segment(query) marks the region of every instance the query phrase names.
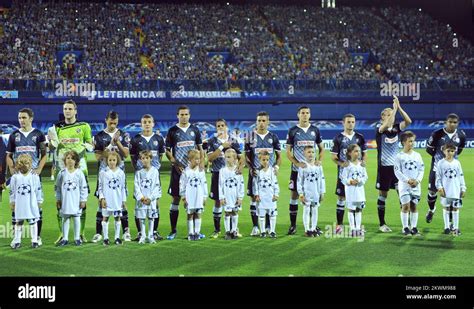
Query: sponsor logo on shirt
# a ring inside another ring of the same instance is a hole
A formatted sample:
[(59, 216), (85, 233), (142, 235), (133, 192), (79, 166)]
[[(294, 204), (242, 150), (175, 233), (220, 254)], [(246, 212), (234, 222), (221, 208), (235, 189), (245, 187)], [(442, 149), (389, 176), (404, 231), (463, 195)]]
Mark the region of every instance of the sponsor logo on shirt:
[(61, 138), (60, 143), (65, 144), (76, 144), (80, 142), (80, 139), (78, 138), (64, 138), (66, 139), (62, 139)]
[(192, 147), (190, 146), (194, 147), (195, 146), (195, 142), (193, 141), (181, 141), (183, 142), (178, 142), (177, 145), (178, 148), (187, 147)]
[(257, 153), (257, 154), (261, 152), (266, 151), (269, 153), (273, 153), (273, 148), (255, 148), (255, 153)]
[(16, 149), (17, 152), (34, 152), (36, 151), (36, 147), (32, 146), (17, 146)]
[(297, 141), (297, 146), (314, 146), (314, 141)]
[(397, 142), (398, 140), (398, 136), (396, 136), (392, 138), (385, 137), (385, 143), (392, 144)]

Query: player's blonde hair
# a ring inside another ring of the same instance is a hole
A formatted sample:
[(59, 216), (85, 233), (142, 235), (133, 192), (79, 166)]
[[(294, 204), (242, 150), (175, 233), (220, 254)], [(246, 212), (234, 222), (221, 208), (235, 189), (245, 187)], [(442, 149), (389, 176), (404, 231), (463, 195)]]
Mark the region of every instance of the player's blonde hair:
[(199, 151), (195, 149), (192, 149), (188, 151), (188, 159), (191, 160), (197, 156), (200, 156), (200, 152)]
[(26, 154), (22, 154), (17, 158), (16, 163), (16, 168), (19, 170), (24, 170), (28, 164), (31, 169), (32, 161), (32, 157)]
[(77, 168), (79, 167), (80, 159), (78, 153), (72, 150), (70, 151), (68, 151), (65, 153), (63, 159), (65, 165), (66, 163), (66, 158), (69, 156), (73, 159), (75, 163), (74, 167)]
[(230, 148), (228, 149), (224, 152), (224, 154), (231, 153), (233, 154), (234, 159), (237, 159), (237, 153), (234, 149)]
[(389, 107), (387, 108), (386, 108), (382, 110), (380, 115), (383, 116), (384, 113), (388, 111), (392, 112), (393, 110), (393, 109)]
[(112, 156), (112, 157), (116, 157), (117, 161), (117, 166), (121, 164), (121, 160), (122, 161), (120, 156), (117, 152), (113, 151), (108, 151), (104, 152), (104, 154), (106, 162), (107, 166), (108, 164), (108, 158)]

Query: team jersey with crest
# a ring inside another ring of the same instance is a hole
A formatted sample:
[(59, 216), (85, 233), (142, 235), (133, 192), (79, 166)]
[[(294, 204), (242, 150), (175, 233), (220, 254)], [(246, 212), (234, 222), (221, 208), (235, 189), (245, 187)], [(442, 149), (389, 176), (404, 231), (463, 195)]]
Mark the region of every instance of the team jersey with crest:
[[(365, 202), (366, 200), (365, 194), (364, 185), (367, 181), (368, 177), (366, 170), (366, 168), (362, 166), (360, 162), (354, 163), (350, 162), (348, 166), (343, 169), (341, 176), (341, 181), (344, 185), (345, 193), (346, 200), (348, 204), (360, 202)], [(358, 180), (358, 185), (349, 185), (348, 183), (351, 179)]]
[(461, 192), (466, 192), (466, 185), (464, 177), (462, 168), (460, 162), (456, 159), (454, 159), (450, 162), (445, 159), (441, 159), (437, 164), (436, 173), (436, 188), (438, 189), (443, 188), (445, 192), (446, 198), (461, 199)]
[[(225, 168), (225, 157), (224, 153), (229, 148), (224, 148), (221, 153), (219, 157), (212, 161), (212, 165), (211, 170), (213, 172), (219, 172), (224, 166)], [(226, 142), (226, 140), (219, 139), (218, 137), (214, 136), (208, 140), (208, 154), (210, 154), (217, 150), (222, 144)], [(240, 149), (240, 145), (233, 138), (229, 137), (228, 142), (231, 143), (231, 148), (235, 150), (237, 154), (241, 153)]]
[(204, 171), (200, 171), (199, 167), (192, 169), (188, 166), (183, 172), (180, 178), (180, 196), (186, 198), (187, 208), (190, 209), (203, 209), (203, 203), (206, 199), (208, 194), (206, 176)]
[[(394, 171), (395, 175), (399, 181), (398, 185), (399, 195), (402, 196), (406, 194), (410, 194), (420, 196), (421, 192), (421, 182), (423, 178), (424, 170), (424, 164), (422, 158), (420, 154), (414, 151), (410, 153), (406, 153), (402, 151), (398, 153), (395, 160)], [(417, 187), (413, 188), (407, 183), (409, 179), (414, 179), (418, 181)]]
[(257, 171), (257, 176), (253, 178), (254, 183), (253, 188), (254, 192), (253, 193), (254, 196), (260, 196), (260, 201), (257, 206), (262, 209), (273, 209), (277, 207), (276, 202), (272, 200), (274, 196), (279, 196), (279, 186), (278, 181), (274, 168), (270, 166), (266, 171), (262, 169)]
[[(311, 125), (307, 128), (303, 128), (297, 125), (289, 129), (286, 144), (292, 146), (294, 156), (298, 162), (305, 162), (304, 151), (305, 146), (312, 146), (315, 150), (315, 154), (317, 145), (321, 143), (322, 141), (321, 135), (319, 130), (315, 125)], [(298, 168), (292, 164), (292, 171), (298, 171)]]
[[(348, 146), (352, 144), (358, 144), (361, 150), (361, 154), (367, 151), (365, 140), (364, 136), (358, 132), (354, 132), (352, 136), (347, 136), (342, 132), (335, 136), (333, 140), (333, 145), (331, 149), (331, 153), (338, 155), (338, 161), (341, 162), (347, 161), (347, 157), (346, 155)], [(338, 165), (338, 177), (340, 178), (343, 169)]]
[(32, 159), (32, 168), (35, 169), (38, 167), (41, 158), (40, 145), (46, 141), (45, 136), (40, 130), (34, 128), (28, 132), (24, 132), (20, 130), (16, 130), (9, 136), (7, 148), (7, 153), (11, 153), (13, 156), (14, 163), (20, 154), (25, 154), (29, 155)]
[[(58, 138), (59, 144), (56, 150), (57, 155), (56, 158), (59, 167), (63, 170), (64, 166), (63, 158), (65, 152), (73, 150), (78, 154), (80, 159), (86, 160), (86, 149), (84, 145), (85, 142), (92, 144), (93, 140), (91, 133), (91, 129), (89, 124), (84, 122), (76, 122), (72, 124), (67, 124), (63, 121), (62, 121), (55, 124), (55, 127)], [(83, 172), (84, 172), (86, 176), (88, 172), (87, 168), (87, 164), (82, 164), (80, 165)]]
[(399, 134), (401, 133), (400, 124), (398, 123), (394, 124), (391, 128), (387, 128), (384, 132), (380, 133), (379, 129), (382, 124), (380, 122), (376, 127), (376, 133), (377, 155), (377, 160), (378, 166), (393, 166), (395, 162), (395, 158), (399, 151)]
[(98, 186), (99, 199), (105, 199), (106, 203), (106, 209), (109, 211), (117, 211), (122, 210), (122, 205), (127, 201), (126, 179), (124, 171), (118, 167), (115, 172), (108, 168), (101, 171), (99, 175), (99, 188)]
[(76, 169), (71, 173), (66, 169), (62, 169), (58, 175), (55, 188), (56, 200), (60, 201), (62, 202), (60, 212), (63, 215), (79, 215), (82, 213), (82, 209), (80, 209), (80, 202), (87, 202), (88, 192), (88, 188), (84, 173), (80, 169)]
[(175, 125), (169, 129), (166, 138), (166, 148), (171, 152), (178, 163), (184, 167), (187, 167), (189, 163), (187, 158), (189, 150), (196, 149), (200, 145), (202, 145), (201, 135), (198, 128), (195, 125), (191, 124), (185, 129), (183, 129)]
[[(100, 151), (102, 152), (106, 150), (113, 151), (119, 153), (121, 157), (122, 161), (119, 167), (123, 170), (125, 169), (124, 157), (120, 153), (118, 147), (112, 141), (113, 137), (118, 130), (120, 133), (119, 139), (124, 148), (128, 148), (130, 147), (129, 143), (130, 139), (128, 134), (117, 128), (114, 132), (110, 133), (103, 130), (94, 136), (94, 151)], [(104, 159), (99, 161), (98, 165), (99, 171), (106, 170), (107, 168), (107, 164)]]
[[(138, 208), (144, 206), (156, 206), (156, 200), (162, 197), (162, 193), (159, 172), (157, 168), (152, 166), (148, 171), (143, 168), (135, 172), (134, 189), (134, 197), (137, 201), (136, 206)], [(150, 205), (144, 205), (140, 200), (144, 197), (150, 199), (151, 201)]]
[(453, 133), (447, 133), (445, 129), (443, 128), (437, 130), (432, 133), (429, 139), (426, 147), (426, 151), (432, 156), (431, 167), (435, 172), (436, 165), (440, 160), (444, 158), (444, 154), (442, 150), (443, 146), (448, 143), (453, 144), (457, 147), (457, 153), (455, 157), (457, 158), (457, 155), (461, 154), (465, 146), (466, 140), (466, 133), (462, 130), (457, 130)]
[(275, 152), (280, 152), (281, 149), (279, 140), (277, 135), (269, 131), (263, 135), (258, 134), (255, 130), (252, 134), (252, 138), (249, 139), (245, 145), (245, 152), (251, 163), (251, 167), (254, 169), (261, 169), (261, 164), (259, 160), (258, 155), (261, 151), (267, 151), (270, 155), (270, 161), (269, 165), (274, 166), (276, 161), (276, 157)]
[(38, 219), (40, 218), (39, 208), (38, 204), (43, 202), (43, 194), (40, 181), (39, 176), (30, 172), (26, 175), (19, 173), (15, 174), (11, 177), (10, 188), (10, 203), (15, 203), (15, 220)]
[(160, 155), (165, 152), (164, 141), (162, 136), (156, 134), (146, 137), (141, 134), (138, 134), (131, 140), (130, 145), (131, 149), (130, 150), (131, 158), (137, 170), (143, 169), (143, 165), (139, 157), (140, 152), (146, 150), (150, 150), (152, 153), (152, 160), (151, 165), (159, 170), (161, 166)]
[(238, 199), (243, 199), (244, 195), (244, 180), (242, 175), (236, 175), (236, 168), (229, 168), (225, 166), (219, 171), (219, 199), (225, 199), (226, 203), (225, 207), (226, 206), (235, 206)]
[(325, 180), (322, 166), (314, 165), (306, 162), (306, 167), (302, 168), (298, 168), (297, 186), (297, 190), (299, 195), (304, 195), (306, 201), (310, 203), (319, 203), (321, 194), (325, 194)]

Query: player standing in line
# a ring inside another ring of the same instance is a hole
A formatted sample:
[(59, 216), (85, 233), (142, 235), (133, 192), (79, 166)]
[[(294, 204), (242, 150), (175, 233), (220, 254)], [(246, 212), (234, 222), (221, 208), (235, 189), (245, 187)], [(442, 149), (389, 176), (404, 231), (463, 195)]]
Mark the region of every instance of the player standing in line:
[(341, 176), (344, 168), (348, 166), (349, 164), (346, 154), (348, 146), (352, 144), (358, 144), (361, 150), (362, 166), (366, 167), (367, 154), (367, 150), (364, 136), (360, 133), (353, 131), (356, 124), (356, 117), (352, 114), (346, 114), (343, 118), (344, 131), (335, 136), (333, 140), (333, 146), (331, 150), (332, 160), (338, 167), (338, 174), (335, 194), (338, 196), (336, 213), (337, 223), (335, 233), (339, 234), (343, 232), (342, 224), (343, 224), (345, 200), (345, 187), (341, 180)]
[[(379, 223), (379, 230), (384, 233), (392, 231), (385, 221), (385, 202), (390, 189), (397, 189), (398, 180), (394, 173), (394, 160), (399, 151), (398, 143), (399, 141), (399, 134), (410, 125), (412, 121), (408, 114), (403, 110), (397, 97), (394, 95), (393, 104), (393, 108), (385, 108), (381, 113), (381, 121), (376, 127), (377, 159), (377, 177), (376, 188), (379, 192), (377, 203)], [(398, 111), (403, 118), (403, 122), (398, 123), (394, 121)]]
[(218, 181), (219, 199), (219, 203), (220, 207), (224, 208), (225, 216), (224, 224), (226, 233), (225, 238), (227, 240), (238, 238), (238, 212), (240, 211), (244, 195), (244, 180), (242, 174), (238, 172), (238, 158), (237, 151), (232, 148), (228, 148), (225, 152), (225, 166), (220, 169), (218, 173), (219, 177)]
[[(88, 173), (86, 151), (93, 151), (93, 142), (90, 125), (85, 122), (81, 122), (77, 121), (77, 104), (72, 100), (68, 100), (63, 105), (64, 121), (60, 121), (53, 126), (48, 132), (49, 140), (49, 147), (56, 150), (56, 174), (59, 174), (64, 168), (64, 156), (66, 152), (72, 151), (76, 152), (80, 160), (78, 164), (85, 177), (88, 194), (90, 190), (87, 177)], [(80, 216), (80, 223), (81, 227), (80, 236), (81, 242), (87, 242), (84, 234), (86, 219), (86, 203), (81, 209)], [(57, 216), (59, 229), (62, 233), (62, 218), (59, 210)], [(64, 238), (61, 233), (58, 239), (54, 244), (58, 244)]]
[(466, 141), (466, 133), (462, 130), (458, 130), (459, 122), (459, 116), (453, 113), (447, 115), (445, 122), (445, 127), (434, 131), (431, 135), (426, 146), (426, 150), (432, 157), (429, 178), (428, 196), (427, 197), (429, 208), (426, 218), (427, 223), (431, 223), (436, 207), (437, 194), (436, 181), (436, 168), (437, 164), (444, 156), (442, 148), (444, 145), (449, 143), (455, 145), (457, 148), (455, 159), (463, 151)]
[[(98, 162), (98, 175), (103, 171), (107, 170), (108, 165), (104, 156), (106, 152), (115, 152), (120, 155), (120, 160), (118, 162), (118, 167), (125, 173), (125, 165), (124, 160), (129, 156), (129, 141), (130, 139), (128, 134), (117, 128), (119, 117), (118, 113), (114, 111), (109, 111), (105, 120), (106, 128), (94, 136), (94, 150), (96, 158)], [(96, 215), (96, 233), (91, 242), (96, 243), (102, 239), (103, 211), (99, 201), (99, 208)], [(124, 241), (131, 241), (131, 239), (128, 222), (128, 210), (124, 208), (120, 217), (121, 223), (123, 230), (123, 237)], [(97, 182), (95, 196), (99, 198), (99, 194), (98, 189), (100, 185), (99, 182), (100, 177), (97, 177)], [(126, 182), (124, 186), (126, 191)]]
[(199, 150), (193, 149), (188, 152), (189, 165), (182, 173), (180, 180), (180, 195), (181, 197), (187, 212), (188, 240), (193, 241), (200, 239), (201, 219), (208, 193), (206, 176), (204, 171), (200, 169), (201, 159), (202, 154)]
[(246, 163), (249, 169), (249, 173), (247, 189), (247, 195), (251, 197), (250, 209), (253, 227), (250, 235), (255, 236), (262, 235), (265, 231), (259, 231), (259, 221), (257, 213), (257, 201), (254, 192), (253, 186), (255, 182), (253, 178), (257, 176), (258, 171), (262, 166), (259, 155), (260, 152), (266, 151), (269, 155), (269, 164), (277, 176), (281, 162), (281, 146), (277, 135), (269, 131), (268, 132), (269, 120), (269, 114), (264, 111), (257, 113), (256, 125), (256, 129), (246, 141), (245, 146)]
[[(453, 235), (458, 236), (461, 234), (459, 227), (459, 213), (462, 206), (462, 200), (465, 196), (466, 188), (463, 172), (460, 162), (455, 158), (456, 150), (456, 146), (452, 144), (445, 144), (443, 150), (445, 158), (440, 160), (437, 164), (436, 173), (436, 186), (441, 197), (441, 203), (443, 207), (444, 229), (444, 233), (447, 234), (453, 233)], [(450, 228), (450, 217), (449, 212), (452, 212), (453, 226), (453, 232)]]
[(113, 151), (111, 152), (107, 151), (101, 159), (106, 161), (108, 168), (100, 171), (98, 192), (100, 205), (102, 209), (102, 228), (104, 236), (103, 246), (108, 246), (110, 243), (108, 235), (108, 220), (110, 216), (113, 216), (115, 220), (115, 239), (114, 243), (117, 245), (121, 245), (120, 232), (122, 212), (126, 207), (127, 196), (126, 181), (126, 177), (124, 171), (119, 167), (122, 162), (119, 153)]
[[(171, 231), (167, 238), (169, 240), (173, 240), (177, 235), (177, 230), (176, 230), (179, 214), (180, 192), (180, 177), (184, 170), (189, 165), (188, 156), (188, 152), (193, 149), (197, 149), (200, 153), (200, 169), (204, 171), (204, 153), (202, 147), (201, 135), (198, 128), (189, 122), (190, 116), (191, 116), (189, 108), (186, 106), (179, 106), (177, 112), (178, 123), (169, 129), (166, 138), (166, 155), (172, 166), (170, 181), (168, 192), (172, 197), (172, 201), (170, 209), (170, 215)], [(204, 234), (200, 234), (199, 237), (204, 238)]]
[(291, 224), (287, 235), (292, 235), (296, 233), (296, 227), (298, 207), (298, 194), (297, 190), (298, 168), (304, 168), (306, 165), (306, 160), (304, 152), (305, 147), (310, 146), (314, 148), (318, 147), (318, 157), (315, 161), (315, 165), (321, 165), (324, 155), (324, 148), (320, 132), (318, 128), (310, 123), (311, 112), (309, 107), (303, 106), (298, 109), (297, 115), (299, 120), (297, 125), (291, 128), (288, 133), (286, 151), (288, 159), (292, 162), (292, 168), (289, 185), (291, 192), (289, 207)]
[(305, 230), (305, 237), (317, 237), (321, 235), (321, 231), (317, 229), (318, 215), (318, 210), (321, 202), (323, 201), (325, 192), (325, 180), (322, 165), (317, 165), (315, 161), (315, 153), (314, 146), (305, 146), (304, 149), (305, 162), (305, 167), (298, 167), (297, 187), (297, 191), (299, 195), (299, 198), (304, 207), (303, 210), (303, 223)]
[(213, 216), (214, 220), (214, 231), (211, 237), (214, 238), (218, 238), (220, 231), (220, 225), (222, 210), (220, 203), (219, 177), (221, 169), (226, 166), (224, 155), (228, 149), (233, 149), (236, 153), (238, 161), (236, 173), (241, 175), (245, 162), (245, 158), (241, 154), (240, 147), (237, 141), (233, 138), (229, 136), (227, 124), (224, 119), (217, 119), (216, 124), (217, 134), (208, 140), (208, 161), (212, 163), (211, 170), (212, 171), (211, 182), (210, 198), (214, 200)]
[[(31, 126), (34, 118), (34, 114), (32, 110), (28, 108), (19, 109), (18, 118), (20, 129), (11, 133), (8, 140), (6, 162), (9, 168), (10, 175), (14, 175), (17, 171), (15, 169), (15, 163), (18, 157), (22, 154), (26, 154), (32, 157), (32, 172), (40, 177), (42, 171), (47, 159), (46, 150), (46, 139), (44, 134), (39, 130)], [(42, 209), (40, 208), (40, 215), (37, 222), (38, 238), (38, 246), (42, 245), (41, 235), (42, 225)], [(16, 216), (12, 213), (12, 219)], [(15, 225), (13, 221), (11, 225)]]
[(252, 187), (253, 191), (253, 195), (257, 203), (257, 207), (260, 229), (260, 237), (263, 238), (267, 237), (267, 233), (265, 233), (266, 217), (268, 214), (270, 222), (269, 238), (276, 238), (276, 220), (278, 212), (277, 211), (277, 203), (279, 196), (279, 186), (275, 168), (270, 163), (270, 153), (266, 150), (261, 150), (258, 154), (260, 165), (260, 169), (256, 171), (256, 174), (253, 178), (253, 183)]
[(74, 225), (74, 238), (76, 246), (81, 246), (83, 242), (80, 240), (81, 222), (81, 213), (86, 206), (89, 190), (86, 178), (83, 172), (80, 168), (80, 157), (74, 150), (63, 153), (63, 156), (65, 168), (61, 170), (57, 177), (55, 190), (56, 196), (56, 205), (62, 218), (62, 239), (58, 242), (57, 246), (64, 246), (68, 244), (68, 239), (70, 220), (73, 217)]
[[(135, 173), (134, 192), (134, 196), (136, 200), (135, 217), (139, 220), (140, 228), (140, 238), (138, 241), (139, 244), (145, 244), (146, 240), (152, 244), (156, 243), (154, 235), (154, 223), (158, 215), (158, 201), (162, 194), (159, 171), (152, 163), (154, 157), (152, 151), (148, 150), (144, 150), (139, 153), (139, 157), (141, 166)], [(149, 230), (147, 239), (145, 236), (146, 234), (145, 222), (148, 217)]]
[(2, 200), (2, 192), (5, 188), (6, 178), (6, 145), (5, 140), (3, 135), (3, 131), (0, 130), (0, 204)]
[[(419, 236), (420, 234), (417, 228), (418, 214), (417, 208), (421, 195), (421, 182), (423, 178), (424, 170), (424, 164), (420, 154), (413, 150), (416, 136), (412, 131), (406, 131), (401, 136), (401, 142), (403, 146), (403, 150), (396, 155), (394, 169), (395, 174), (399, 181), (398, 188), (401, 208), (402, 233), (407, 236), (410, 235)], [(411, 230), (409, 227), (409, 222), (410, 220)]]
[(346, 206), (349, 211), (348, 216), (351, 232), (353, 237), (359, 237), (365, 235), (361, 225), (362, 211), (365, 206), (366, 200), (364, 186), (368, 178), (366, 169), (359, 159), (361, 154), (361, 147), (357, 144), (352, 144), (347, 147), (346, 157), (349, 163), (343, 170), (341, 176), (340, 180), (344, 185), (346, 201)]
[[(136, 172), (143, 168), (143, 165), (140, 159), (140, 153), (145, 150), (149, 150), (153, 156), (151, 163), (158, 171), (160, 170), (162, 157), (165, 152), (165, 143), (162, 136), (154, 133), (153, 130), (155, 124), (153, 116), (149, 114), (142, 115), (141, 122), (142, 132), (134, 136), (130, 143), (131, 148), (130, 152), (131, 156), (132, 165), (135, 171)], [(160, 212), (159, 205), (156, 205), (156, 210), (157, 212), (153, 226), (153, 236), (155, 240), (162, 240), (163, 238), (158, 231), (158, 228), (160, 216)], [(141, 227), (142, 225), (139, 218), (135, 216), (135, 220), (137, 228), (138, 234), (135, 240), (136, 242), (146, 235), (141, 235)], [(161, 181), (160, 183), (160, 189), (161, 187)]]
[(31, 172), (32, 164), (32, 157), (27, 154), (21, 154), (16, 159), (16, 169), (19, 171), (11, 176), (10, 189), (10, 205), (11, 209), (15, 214), (15, 231), (14, 238), (11, 244), (11, 249), (18, 249), (21, 245), (22, 227), (25, 220), (29, 221), (30, 227), (32, 244), (32, 248), (38, 248), (38, 227), (37, 222), (40, 217), (40, 211), (43, 201), (43, 194), (41, 186), (41, 182), (39, 176)]

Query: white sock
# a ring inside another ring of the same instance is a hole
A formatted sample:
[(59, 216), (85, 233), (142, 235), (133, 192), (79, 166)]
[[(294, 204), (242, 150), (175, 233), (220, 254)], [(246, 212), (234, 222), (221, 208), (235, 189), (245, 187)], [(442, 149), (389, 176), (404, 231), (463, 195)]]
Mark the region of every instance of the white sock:
[(188, 219), (188, 235), (190, 235), (194, 234), (194, 224), (193, 219)]
[(80, 216), (75, 216), (73, 217), (74, 223), (74, 239), (76, 240), (80, 240), (80, 233), (81, 227)]
[(232, 232), (236, 232), (237, 231), (238, 221), (239, 216), (236, 214), (231, 217), (232, 223)]
[(408, 217), (409, 217), (408, 213), (402, 212), (401, 213), (401, 217), (402, 227), (404, 228), (408, 227)]
[(104, 240), (107, 239), (109, 239), (108, 228), (108, 221), (102, 221), (102, 225), (103, 233)]
[(363, 212), (359, 211), (355, 213), (355, 224), (356, 230), (361, 230), (361, 219), (362, 213)]
[(444, 223), (444, 227), (445, 229), (449, 229), (449, 225), (450, 221), (449, 216), (449, 211), (445, 209), (443, 209), (443, 215)]
[(145, 240), (146, 236), (145, 238), (146, 232), (146, 219), (138, 219), (140, 220), (141, 232), (140, 240)]
[(118, 220), (116, 221), (115, 222), (115, 239), (119, 239), (120, 238), (121, 222), (122, 221)]
[(148, 218), (148, 229), (149, 227), (148, 234), (148, 239), (154, 239), (153, 233), (154, 219), (155, 218)]
[(32, 243), (37, 243), (38, 241), (38, 227), (37, 223), (33, 223), (35, 224), (30, 225), (30, 227)]
[(21, 243), (22, 230), (22, 226), (20, 225), (15, 225), (14, 231), (15, 229), (14, 239), (14, 243)]
[(305, 231), (310, 231), (310, 218), (311, 208), (312, 207), (304, 205), (306, 206), (303, 206), (303, 223)]
[(199, 235), (200, 233), (201, 227), (201, 223), (202, 219), (201, 218), (198, 218), (194, 219), (194, 230), (195, 234)]
[(458, 229), (459, 227), (459, 210), (457, 211), (453, 211), (452, 213), (453, 223), (453, 227), (454, 229)]
[(270, 231), (271, 233), (275, 233), (276, 223), (277, 216), (275, 215), (270, 217)]
[(311, 231), (315, 231), (317, 227), (318, 217), (318, 207), (314, 206), (315, 207), (311, 207)]
[(355, 220), (354, 213), (351, 211), (348, 212), (348, 217), (349, 223), (351, 230), (355, 230), (356, 226), (355, 228)]
[(259, 217), (259, 220), (260, 232), (263, 233), (265, 232), (265, 216), (261, 217)]
[(224, 221), (224, 223), (225, 231), (228, 232), (230, 231), (230, 220), (231, 220), (230, 216), (227, 216), (226, 214)]
[(418, 216), (418, 212), (411, 212), (410, 215), (410, 220), (411, 226), (412, 228), (416, 228), (417, 226)]
[(63, 219), (63, 240), (68, 241), (69, 228), (70, 222), (70, 217), (66, 217), (64, 218)]

